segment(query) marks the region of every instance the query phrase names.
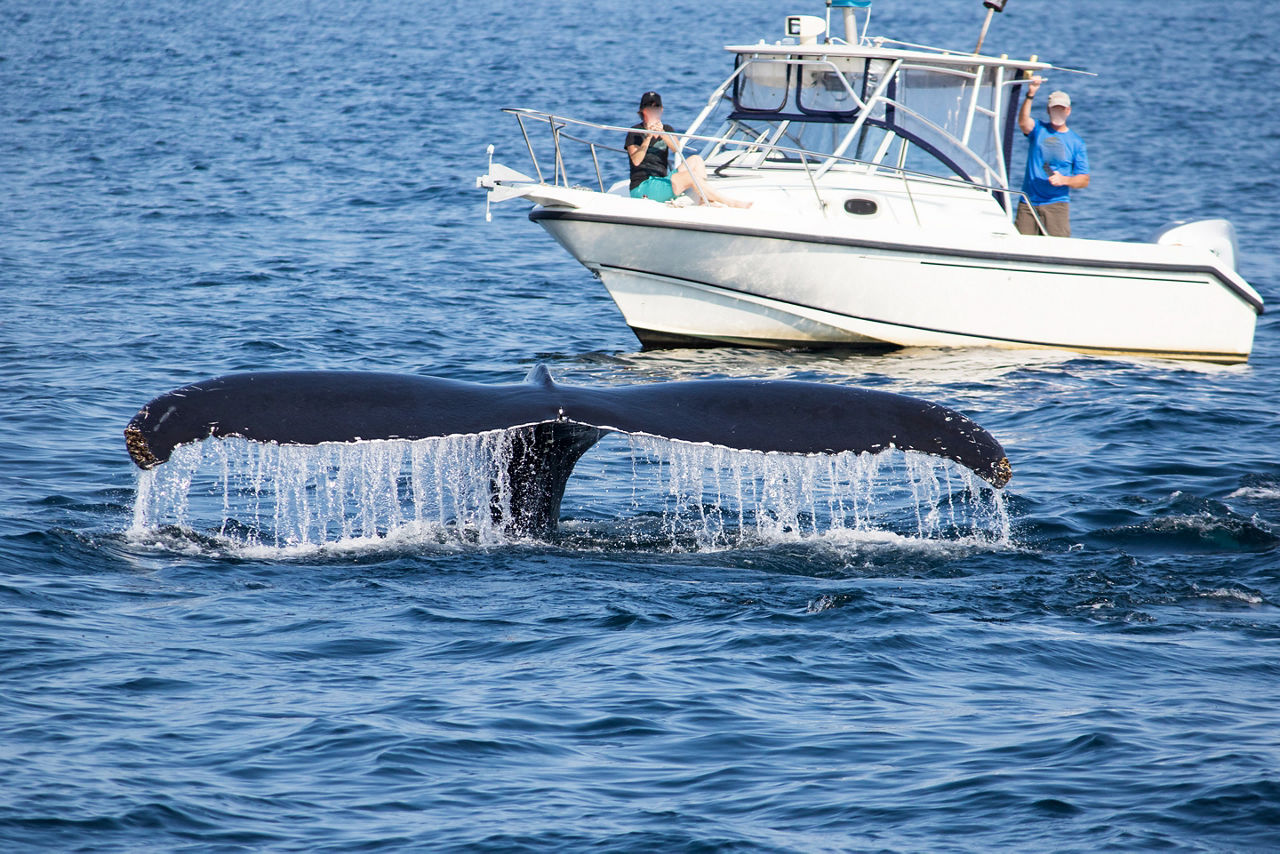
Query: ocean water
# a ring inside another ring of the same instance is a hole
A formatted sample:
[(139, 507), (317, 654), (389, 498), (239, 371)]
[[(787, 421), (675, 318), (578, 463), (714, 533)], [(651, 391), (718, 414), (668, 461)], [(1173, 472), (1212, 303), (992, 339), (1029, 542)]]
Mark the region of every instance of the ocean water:
[[(512, 203), (484, 222), (485, 145), (519, 168), (524, 144), (500, 107), (523, 106), (629, 124), (639, 92), (661, 90), (673, 125), (687, 124), (728, 67), (722, 44), (780, 37), (783, 15), (823, 7), (765, 2), (635, 4), (248, 0), (227, 3), (14, 1), (0, 5), (0, 839), (8, 851), (634, 850), (639, 851), (1273, 851), (1280, 848), (1280, 336), (1274, 313), (1261, 317), (1252, 362), (1230, 367), (1046, 353), (914, 350), (875, 355), (640, 349), (603, 289)], [(189, 484), (176, 468), (141, 476), (129, 461), (120, 431), (143, 402), (182, 383), (235, 370), (361, 368), (510, 383), (540, 361), (561, 381), (597, 385), (722, 376), (807, 379), (887, 389), (946, 402), (986, 426), (1009, 450), (1015, 480), (998, 496), (953, 469), (903, 456), (820, 469), (616, 436), (589, 452), (571, 481), (558, 537), (517, 540), (485, 527), (475, 468), (443, 466), (440, 447), (353, 450), (329, 504), (300, 507), (305, 471), (334, 471), (325, 451), (275, 455), (234, 442), (191, 450)], [(1099, 75), (1053, 74), (1076, 100), (1071, 125), (1089, 141), (1094, 180), (1072, 205), (1078, 234), (1141, 240), (1171, 219), (1228, 216), (1240, 232), (1242, 274), (1273, 304), (1280, 294), (1276, 160), (1280, 135), (1264, 97), (1280, 87), (1271, 2), (1131, 2), (1014, 0), (992, 26), (989, 51), (1039, 57)], [(964, 50), (975, 41), (984, 10), (976, 0), (880, 0), (871, 30)]]

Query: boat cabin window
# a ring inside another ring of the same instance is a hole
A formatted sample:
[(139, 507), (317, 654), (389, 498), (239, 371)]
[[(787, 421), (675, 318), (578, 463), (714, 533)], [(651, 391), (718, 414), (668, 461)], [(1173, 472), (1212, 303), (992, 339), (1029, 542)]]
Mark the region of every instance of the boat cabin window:
[(751, 59), (735, 81), (733, 96), (735, 110), (742, 112), (798, 113), (828, 120), (853, 117), (864, 105), (868, 96), (873, 93), (890, 66), (886, 61), (860, 58), (834, 57), (819, 60), (803, 61), (788, 59)]
[[(769, 145), (799, 148), (826, 157), (832, 155), (944, 177), (958, 177), (996, 186), (1007, 178), (1010, 138), (999, 131), (1014, 116), (996, 114), (1013, 100), (1000, 101), (997, 68), (915, 60), (905, 62), (879, 57), (824, 55), (767, 56), (738, 54), (739, 71), (726, 98), (731, 110), (721, 135), (758, 146), (762, 154), (753, 159), (739, 154), (733, 160), (766, 168), (771, 163), (800, 163), (797, 154), (766, 150)], [(716, 146), (722, 163), (741, 147)]]
[[(802, 149), (824, 156), (834, 154), (845, 147), (845, 156), (866, 161), (874, 156), (887, 133), (882, 127), (866, 126), (846, 148), (843, 144), (855, 125), (846, 121), (841, 123), (792, 121), (786, 123), (778, 139), (778, 144), (785, 147)], [(798, 155), (777, 151), (770, 159), (779, 161), (800, 162)]]
[[(796, 102), (801, 112), (820, 116), (827, 115), (854, 116), (877, 90), (884, 75), (889, 70), (889, 63), (878, 60), (836, 57), (821, 64), (812, 63), (802, 66)], [(872, 112), (883, 115), (883, 103), (876, 103)]]
[(733, 97), (737, 110), (749, 112), (785, 112), (790, 98), (791, 65), (780, 62), (752, 61), (735, 82)]
[(849, 122), (827, 122), (783, 120), (735, 114), (735, 119), (720, 128), (715, 135), (740, 144), (733, 145), (716, 144), (708, 157), (713, 166), (724, 165), (729, 161), (740, 166), (749, 164), (767, 167), (771, 164), (798, 165), (802, 162), (798, 154), (769, 146), (803, 150), (813, 155), (807, 159), (810, 166), (817, 166), (826, 158), (843, 150), (845, 156), (861, 160), (869, 160), (875, 155), (888, 132), (882, 128), (866, 126), (846, 146), (846, 141), (855, 126)]
[(980, 79), (971, 69), (936, 68), (904, 65), (894, 82), (893, 100), (904, 108), (892, 108), (892, 124), (906, 135), (926, 143), (923, 148), (936, 148), (935, 157), (949, 161), (970, 177), (983, 180), (983, 165), (993, 165), (998, 162), (995, 108), (995, 89), (989, 74)]

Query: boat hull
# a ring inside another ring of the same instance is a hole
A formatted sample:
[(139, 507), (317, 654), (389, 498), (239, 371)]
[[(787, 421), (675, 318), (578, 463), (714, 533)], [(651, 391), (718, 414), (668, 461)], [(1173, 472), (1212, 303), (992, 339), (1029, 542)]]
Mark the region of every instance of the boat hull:
[(530, 215), (601, 280), (645, 346), (724, 345), (768, 347), (993, 347), (1157, 356), (1230, 363), (1247, 361), (1261, 302), (1248, 286), (1204, 253), (1144, 245), (1009, 235), (972, 236), (961, 242), (919, 244), (873, 235), (862, 237), (832, 234), (811, 228), (793, 231), (759, 227), (723, 211), (720, 220), (641, 217), (539, 208)]

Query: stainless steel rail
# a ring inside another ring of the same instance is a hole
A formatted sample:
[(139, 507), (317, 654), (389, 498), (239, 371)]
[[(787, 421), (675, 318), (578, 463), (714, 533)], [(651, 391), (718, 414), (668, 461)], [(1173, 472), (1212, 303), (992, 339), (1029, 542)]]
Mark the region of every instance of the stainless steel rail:
[[(820, 209), (826, 208), (810, 165), (810, 160), (820, 164), (818, 174), (824, 174), (837, 164), (864, 168), (869, 171), (886, 172), (901, 178), (918, 222), (919, 218), (911, 192), (909, 180), (952, 186), (961, 186), (1005, 196), (1011, 217), (1016, 211), (1012, 200), (1026, 200), (1026, 193), (1006, 187), (957, 178), (942, 177), (893, 165), (833, 154), (819, 153), (759, 140), (745, 140), (698, 134), (677, 133), (672, 134), (683, 142), (691, 140), (726, 147), (749, 149), (763, 154), (755, 165), (731, 167), (750, 172), (760, 172), (766, 165), (776, 168), (781, 164), (768, 162), (769, 155), (775, 152), (797, 158), (808, 176)], [(561, 141), (566, 140), (585, 146), (589, 151), (594, 167), (596, 184), (601, 192), (607, 192), (597, 151), (602, 150), (625, 154), (625, 149), (562, 132), (570, 125), (599, 131), (626, 134), (634, 132), (635, 128), (580, 120), (525, 108), (504, 108), (503, 112), (513, 115), (519, 124), (527, 149), (540, 183), (547, 183), (525, 121), (545, 122), (550, 130), (554, 149), (552, 185), (571, 187), (561, 148)], [(1048, 233), (1033, 206), (1028, 204), (1041, 231)], [(730, 168), (728, 163), (721, 168)]]

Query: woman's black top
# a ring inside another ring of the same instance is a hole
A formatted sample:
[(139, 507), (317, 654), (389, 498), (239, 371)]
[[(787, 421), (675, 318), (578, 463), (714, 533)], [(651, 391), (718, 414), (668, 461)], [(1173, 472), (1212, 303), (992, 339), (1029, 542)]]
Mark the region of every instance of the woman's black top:
[[(650, 177), (666, 177), (669, 171), (669, 149), (664, 139), (656, 136), (651, 142), (640, 165), (632, 164), (630, 168), (630, 188), (634, 189)], [(627, 134), (625, 147), (642, 146), (646, 135), (643, 123), (632, 126), (641, 130), (637, 132)], [(663, 130), (669, 133), (674, 133), (674, 128), (668, 124), (663, 124)]]

